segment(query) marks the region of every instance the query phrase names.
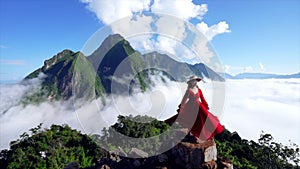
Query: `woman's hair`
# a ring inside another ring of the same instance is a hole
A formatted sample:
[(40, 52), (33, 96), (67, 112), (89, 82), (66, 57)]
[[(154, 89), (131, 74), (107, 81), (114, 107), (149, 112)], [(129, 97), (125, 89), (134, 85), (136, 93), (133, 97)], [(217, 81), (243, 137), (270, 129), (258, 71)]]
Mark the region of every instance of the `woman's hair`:
[[(187, 88), (189, 88), (193, 87), (191, 82), (187, 82), (188, 86)], [(195, 86), (197, 86), (197, 89), (198, 87), (197, 83)]]

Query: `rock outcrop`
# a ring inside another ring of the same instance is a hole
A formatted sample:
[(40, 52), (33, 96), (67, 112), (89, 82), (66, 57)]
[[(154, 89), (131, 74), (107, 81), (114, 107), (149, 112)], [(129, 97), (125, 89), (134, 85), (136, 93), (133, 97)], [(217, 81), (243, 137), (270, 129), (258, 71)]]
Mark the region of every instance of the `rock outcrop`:
[(162, 166), (169, 168), (195, 169), (210, 168), (216, 169), (217, 167), (216, 161), (217, 159), (217, 152), (216, 145), (214, 141), (215, 140), (209, 140), (202, 143), (198, 143), (182, 142), (179, 143), (174, 147), (170, 150), (160, 155), (158, 155), (158, 163)]
[[(169, 150), (161, 154), (156, 156), (148, 157), (148, 153), (144, 152), (141, 150), (134, 148), (133, 147), (127, 155), (122, 149), (115, 150), (110, 152), (110, 157), (101, 159), (98, 162), (96, 166), (89, 168), (102, 169), (233, 169), (233, 165), (229, 160), (222, 158), (218, 158), (217, 153), (216, 143), (213, 139), (201, 142), (202, 143), (196, 143), (188, 136)], [(135, 158), (129, 158), (126, 156), (133, 157), (133, 154)]]

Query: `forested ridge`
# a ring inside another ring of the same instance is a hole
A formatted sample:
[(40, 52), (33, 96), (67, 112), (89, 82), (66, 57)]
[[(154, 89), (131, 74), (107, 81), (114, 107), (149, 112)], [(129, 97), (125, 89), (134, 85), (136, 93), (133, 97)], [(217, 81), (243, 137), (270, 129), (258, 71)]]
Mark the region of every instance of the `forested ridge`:
[[(108, 151), (101, 148), (99, 143), (109, 145), (115, 136), (111, 134), (113, 130), (128, 136), (138, 138), (146, 138), (158, 135), (163, 132), (167, 132), (170, 126), (163, 122), (146, 116), (118, 116), (118, 122), (108, 128), (103, 129), (101, 136), (83, 134), (79, 131), (73, 129), (66, 125), (53, 125), (48, 128), (43, 128), (41, 124), (20, 135), (20, 138), (11, 142), (9, 150), (1, 150), (0, 157), (0, 168), (7, 168), (11, 169), (20, 168), (62, 168), (71, 162), (77, 162), (81, 168), (85, 168), (95, 166), (99, 160), (108, 156)], [(247, 168), (252, 169), (257, 168), (268, 168), (272, 169), (281, 168), (299, 168), (299, 146), (291, 142), (291, 145), (284, 145), (280, 143), (274, 142), (274, 138), (269, 134), (263, 132), (257, 141), (243, 139), (235, 132), (231, 132), (226, 130), (221, 134), (216, 136), (215, 140), (217, 144), (218, 156), (229, 160), (233, 162), (235, 168)], [(135, 146), (139, 149), (139, 146), (150, 147), (155, 144), (146, 141), (141, 144), (128, 143), (128, 146)], [(168, 138), (164, 137), (157, 137), (157, 147)], [(125, 153), (129, 151), (129, 149), (124, 148)], [(116, 149), (112, 144), (110, 149)]]

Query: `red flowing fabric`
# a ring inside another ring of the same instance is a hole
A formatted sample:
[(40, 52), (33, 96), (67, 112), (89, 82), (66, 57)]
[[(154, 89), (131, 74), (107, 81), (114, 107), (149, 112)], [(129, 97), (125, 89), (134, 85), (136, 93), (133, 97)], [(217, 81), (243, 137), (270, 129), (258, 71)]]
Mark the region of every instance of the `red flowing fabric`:
[[(202, 140), (207, 140), (212, 138), (217, 134), (221, 133), (224, 129), (224, 127), (220, 124), (219, 119), (208, 111), (209, 108), (207, 103), (203, 96), (202, 92), (198, 87), (198, 91), (197, 93), (193, 93), (192, 89), (188, 89), (185, 94), (182, 103), (186, 103), (180, 106), (180, 108), (178, 116), (178, 122), (184, 126), (190, 129), (190, 133), (195, 136), (201, 139)], [(174, 116), (169, 119), (165, 121), (167, 121), (174, 120)]]

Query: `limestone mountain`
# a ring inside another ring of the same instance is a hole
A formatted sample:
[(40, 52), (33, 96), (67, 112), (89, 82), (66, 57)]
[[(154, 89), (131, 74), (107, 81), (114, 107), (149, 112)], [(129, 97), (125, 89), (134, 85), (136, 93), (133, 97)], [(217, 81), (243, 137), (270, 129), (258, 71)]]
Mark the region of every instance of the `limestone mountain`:
[(46, 76), (42, 84), (42, 89), (36, 92), (32, 95), (26, 98), (27, 101), (42, 101), (41, 98), (56, 99), (54, 100), (62, 99), (66, 100), (72, 97), (87, 98), (104, 97), (104, 94), (108, 94), (113, 93), (122, 94), (130, 92), (133, 88), (139, 88), (143, 91), (145, 91), (150, 81), (149, 74), (154, 71), (159, 72), (175, 81), (185, 81), (189, 75), (196, 75), (218, 81), (223, 81), (224, 79), (204, 64), (200, 63), (194, 65), (177, 61), (165, 54), (161, 54), (157, 52), (148, 53), (143, 55), (132, 47), (128, 41), (118, 34), (114, 34), (107, 37), (102, 43), (91, 55), (86, 57), (80, 52), (74, 52), (70, 50), (64, 50), (53, 57), (45, 61), (43, 66), (28, 75), (25, 79), (29, 79), (37, 77), (41, 73), (45, 74)]
[(186, 63), (177, 61), (165, 54), (161, 54), (157, 52), (152, 52), (143, 55), (146, 64), (153, 69), (156, 69), (166, 73), (166, 75), (171, 77), (171, 79), (178, 81), (185, 81), (188, 77), (192, 75), (196, 75), (203, 78), (205, 77), (212, 80), (217, 81), (224, 81), (224, 78), (220, 76), (220, 75), (204, 64), (203, 63), (191, 64)]
[(76, 97), (82, 98), (83, 97), (99, 96), (103, 96), (105, 91), (102, 85), (99, 77), (98, 77), (91, 64), (81, 52), (74, 52), (70, 50), (64, 50), (53, 57), (45, 61), (43, 67), (38, 69), (32, 73), (28, 75), (25, 79), (29, 79), (37, 77), (40, 73), (44, 73), (46, 76), (42, 84), (42, 89), (26, 99), (39, 99), (40, 97), (47, 96), (48, 99), (68, 99), (76, 93)]
[(105, 87), (107, 93), (120, 93), (127, 92), (129, 87), (127, 82), (134, 83), (138, 83), (143, 92), (146, 88), (145, 83), (145, 74), (141, 72), (144, 68), (142, 58), (140, 53), (134, 49), (132, 47), (128, 41), (118, 34), (114, 34), (107, 37), (103, 42), (98, 49), (96, 49), (89, 57), (88, 55), (88, 60), (93, 64), (94, 68), (101, 79), (101, 81)]

